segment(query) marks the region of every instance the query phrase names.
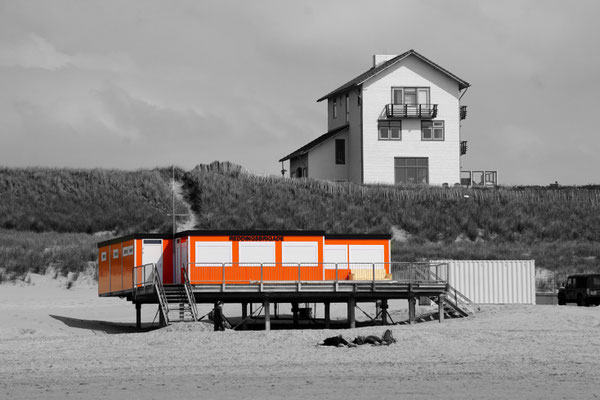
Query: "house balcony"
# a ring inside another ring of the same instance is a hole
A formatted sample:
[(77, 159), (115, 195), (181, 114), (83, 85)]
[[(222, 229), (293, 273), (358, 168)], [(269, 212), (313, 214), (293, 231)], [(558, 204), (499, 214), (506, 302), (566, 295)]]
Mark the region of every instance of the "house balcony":
[(385, 110), (387, 118), (411, 118), (428, 119), (432, 119), (436, 118), (437, 114), (437, 104), (388, 104), (385, 106)]
[(497, 186), (498, 182), (497, 177), (497, 171), (483, 171), (461, 171), (461, 185), (465, 187), (493, 187)]
[(460, 106), (460, 120), (464, 120), (466, 118), (467, 114), (467, 107), (466, 105), (464, 106)]

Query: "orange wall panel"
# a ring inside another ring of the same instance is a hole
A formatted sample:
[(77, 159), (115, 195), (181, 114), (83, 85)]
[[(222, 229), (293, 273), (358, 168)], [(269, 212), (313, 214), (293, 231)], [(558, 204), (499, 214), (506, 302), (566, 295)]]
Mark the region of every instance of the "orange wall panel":
[(121, 291), (123, 287), (122, 274), (122, 243), (118, 243), (109, 246), (110, 268), (110, 291), (113, 292), (117, 291)]
[[(110, 292), (110, 279), (109, 256), (109, 249), (107, 245), (98, 249), (98, 293), (102, 294)], [(102, 253), (105, 253), (106, 258), (103, 262), (102, 258)]]
[[(122, 289), (124, 290), (131, 289), (133, 285), (132, 279), (133, 269), (135, 262), (135, 254), (124, 256), (121, 252), (122, 268)], [(131, 240), (122, 243), (122, 248), (133, 246), (135, 249), (135, 240)]]

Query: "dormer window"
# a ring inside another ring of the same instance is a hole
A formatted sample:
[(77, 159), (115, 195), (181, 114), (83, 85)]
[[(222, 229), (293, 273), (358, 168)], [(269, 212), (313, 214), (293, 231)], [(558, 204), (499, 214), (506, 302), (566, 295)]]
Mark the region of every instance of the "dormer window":
[(402, 104), (411, 105), (426, 104), (430, 104), (430, 89), (425, 87), (396, 87), (392, 89), (392, 104)]

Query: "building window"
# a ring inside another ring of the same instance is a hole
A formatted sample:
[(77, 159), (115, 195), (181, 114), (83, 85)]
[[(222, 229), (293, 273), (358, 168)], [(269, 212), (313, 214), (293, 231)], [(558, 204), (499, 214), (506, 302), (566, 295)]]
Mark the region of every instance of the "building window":
[(345, 164), (345, 139), (336, 139), (335, 142), (335, 163), (338, 164)]
[(337, 118), (337, 99), (333, 99), (333, 119)]
[(349, 95), (350, 94), (346, 93), (346, 100), (345, 104), (346, 110), (346, 122), (349, 122), (349, 117), (350, 113), (349, 108)]
[(119, 251), (120, 250), (116, 249), (114, 250), (113, 251), (113, 259), (115, 259), (119, 258)]
[(395, 184), (405, 185), (418, 184), (429, 184), (428, 173), (428, 158), (394, 158)]
[(401, 120), (378, 120), (378, 134), (379, 140), (402, 140), (401, 129)]
[(101, 261), (106, 261), (107, 259), (107, 255), (106, 251), (105, 251), (101, 253)]
[(445, 141), (444, 125), (444, 121), (429, 120), (425, 120), (421, 122), (422, 141)]
[(303, 176), (302, 172), (302, 168), (300, 167), (299, 166), (296, 170), (296, 177), (298, 178), (302, 178)]
[(419, 104), (430, 104), (429, 94), (430, 92), (429, 88), (419, 87), (397, 87), (392, 89), (392, 103), (395, 104), (418, 105)]

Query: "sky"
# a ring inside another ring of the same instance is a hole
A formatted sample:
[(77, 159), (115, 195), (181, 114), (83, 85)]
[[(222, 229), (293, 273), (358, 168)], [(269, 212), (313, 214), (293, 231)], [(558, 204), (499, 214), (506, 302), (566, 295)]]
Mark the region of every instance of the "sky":
[(460, 159), (464, 170), (497, 170), (499, 183), (507, 185), (600, 184), (600, 124), (590, 117), (600, 112), (600, 30), (598, 1), (397, 1), (266, 1), (38, 0), (0, 0), (0, 166), (17, 167), (32, 166), (135, 169), (177, 165), (187, 169), (216, 160), (234, 162), (258, 174), (281, 174), (278, 159), (326, 132), (326, 105), (315, 100), (371, 67), (373, 54), (400, 54), (412, 48), (471, 84), (461, 103), (468, 106), (468, 115), (462, 126), (462, 139), (468, 141), (468, 153)]

